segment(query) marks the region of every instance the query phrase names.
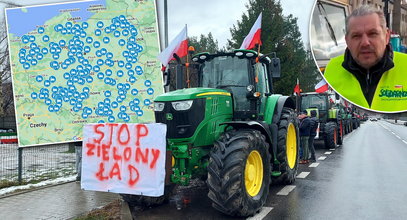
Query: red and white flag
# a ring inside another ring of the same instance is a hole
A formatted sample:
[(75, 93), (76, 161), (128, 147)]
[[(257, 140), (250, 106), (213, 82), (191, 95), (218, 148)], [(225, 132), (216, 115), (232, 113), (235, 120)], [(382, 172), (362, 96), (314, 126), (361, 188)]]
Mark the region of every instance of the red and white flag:
[(328, 90), (328, 86), (327, 82), (323, 79), (315, 86), (315, 91), (318, 93), (322, 93)]
[(261, 27), (262, 13), (260, 13), (260, 14), (256, 21), (252, 27), (248, 35), (245, 37), (240, 49), (250, 49), (254, 48), (256, 44), (261, 45), (262, 45), (261, 40)]
[(181, 58), (187, 55), (188, 51), (187, 27), (188, 26), (185, 26), (182, 30), (171, 42), (166, 49), (163, 50), (158, 56), (158, 58), (161, 62), (163, 66), (167, 66), (170, 60), (174, 59), (173, 54), (175, 53)]
[(294, 88), (294, 95), (300, 95), (301, 89), (300, 91), (300, 86), (298, 78), (297, 79), (297, 83), (295, 87)]

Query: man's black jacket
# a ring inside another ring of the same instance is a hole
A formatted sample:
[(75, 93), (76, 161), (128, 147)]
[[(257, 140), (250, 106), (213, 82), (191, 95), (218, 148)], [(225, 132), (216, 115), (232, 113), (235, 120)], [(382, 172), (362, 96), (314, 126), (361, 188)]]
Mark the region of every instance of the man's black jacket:
[(355, 76), (359, 82), (363, 93), (370, 107), (376, 88), (384, 72), (389, 70), (394, 67), (393, 58), (393, 52), (390, 44), (386, 45), (386, 50), (382, 58), (376, 65), (369, 69), (365, 69), (356, 63), (356, 62), (352, 57), (350, 53), (349, 49), (346, 49), (344, 57), (344, 62), (341, 64), (344, 68)]

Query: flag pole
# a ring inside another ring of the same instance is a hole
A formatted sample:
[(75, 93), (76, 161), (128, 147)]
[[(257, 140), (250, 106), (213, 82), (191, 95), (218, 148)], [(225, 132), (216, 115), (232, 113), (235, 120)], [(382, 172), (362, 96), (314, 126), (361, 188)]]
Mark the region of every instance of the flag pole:
[[(187, 78), (186, 82), (187, 84), (187, 88), (190, 88), (190, 83), (189, 68), (189, 54), (187, 51), (186, 60), (186, 64), (185, 62), (186, 70), (186, 77), (187, 75), (186, 79)], [(187, 28), (187, 24), (185, 24), (186, 30)], [(188, 41), (187, 41), (188, 43), (190, 42)], [(188, 49), (188, 44), (187, 47)]]

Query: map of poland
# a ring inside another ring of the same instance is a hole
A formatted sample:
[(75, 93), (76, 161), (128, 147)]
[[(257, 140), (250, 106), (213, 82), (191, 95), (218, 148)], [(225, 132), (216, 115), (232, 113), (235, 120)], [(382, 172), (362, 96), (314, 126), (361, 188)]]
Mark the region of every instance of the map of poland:
[(142, 123), (154, 121), (153, 102), (154, 98), (164, 92), (159, 62), (156, 57), (159, 52), (158, 28), (154, 0), (99, 0), (79, 2), (6, 9), (10, 56), (12, 68), (19, 145), (24, 146), (77, 141), (82, 140), (83, 125), (90, 123)]

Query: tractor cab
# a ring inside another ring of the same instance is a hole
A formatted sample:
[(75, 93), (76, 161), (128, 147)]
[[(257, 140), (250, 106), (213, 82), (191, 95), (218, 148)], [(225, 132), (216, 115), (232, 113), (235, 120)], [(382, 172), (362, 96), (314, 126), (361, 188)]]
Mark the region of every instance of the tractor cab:
[(256, 51), (246, 50), (236, 50), (229, 53), (218, 53), (216, 54), (202, 53), (195, 55), (191, 61), (198, 62), (198, 87), (211, 88), (226, 90), (232, 94), (234, 114), (234, 120), (250, 120), (261, 119), (263, 115), (260, 113), (264, 111), (266, 97), (271, 95), (272, 87), (272, 73), (278, 77), (280, 73), (280, 66), (278, 58), (269, 58), (265, 56), (258, 57)]

